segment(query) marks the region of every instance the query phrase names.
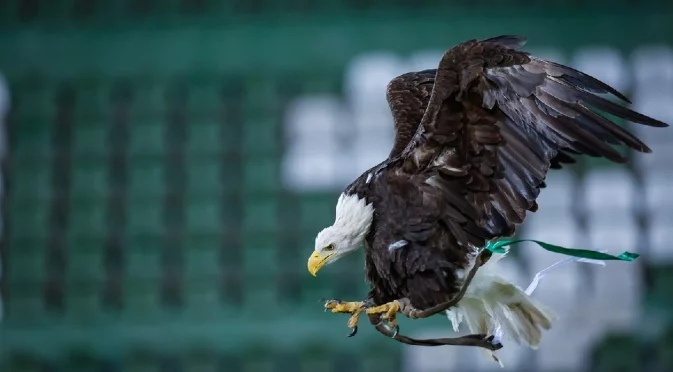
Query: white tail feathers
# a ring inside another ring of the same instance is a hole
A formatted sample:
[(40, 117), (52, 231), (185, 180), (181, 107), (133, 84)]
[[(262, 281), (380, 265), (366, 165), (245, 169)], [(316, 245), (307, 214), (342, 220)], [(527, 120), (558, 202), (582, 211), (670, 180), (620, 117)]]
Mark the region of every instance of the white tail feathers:
[[(448, 310), (447, 315), (452, 322), (454, 330), (458, 331), (459, 324), (464, 320), (467, 324), (471, 333), (494, 335), (498, 327), (502, 328), (503, 334), (518, 343), (527, 345), (534, 349), (539, 346), (542, 336), (542, 330), (550, 330), (552, 320), (556, 317), (552, 311), (526, 294), (523, 290), (499, 275), (497, 268), (497, 263), (504, 255), (495, 253), (486, 264), (479, 268), (474, 277), (463, 298), (457, 306)], [(502, 366), (501, 362), (494, 353), (484, 350)]]

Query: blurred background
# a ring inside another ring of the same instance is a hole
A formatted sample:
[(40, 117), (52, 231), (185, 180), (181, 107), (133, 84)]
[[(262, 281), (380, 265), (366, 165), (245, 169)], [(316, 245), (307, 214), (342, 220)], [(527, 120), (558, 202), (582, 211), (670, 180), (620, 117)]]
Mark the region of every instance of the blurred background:
[[(517, 33), (529, 37), (528, 52), (581, 69), (607, 82), (631, 97), (637, 110), (673, 124), (673, 4), (668, 0), (472, 0), (0, 0), (0, 101), (2, 180), (0, 371), (247, 371), (358, 371), (412, 372), (500, 370), (497, 365), (473, 349), (404, 347), (364, 326), (356, 337), (347, 339), (346, 316), (323, 313), (319, 298), (362, 299), (366, 294), (362, 252), (324, 270), (316, 279), (307, 275), (306, 264), (316, 232), (333, 222), (336, 197), (349, 182), (388, 154), (394, 133), (384, 94), (387, 81), (404, 72), (435, 67), (443, 51), (464, 40)], [(634, 263), (610, 262), (604, 267), (576, 263), (547, 276), (534, 295), (555, 309), (561, 318), (536, 352), (507, 343), (500, 353), (508, 371), (673, 371), (673, 134), (673, 130), (639, 127), (624, 122), (651, 145), (655, 154), (633, 156), (631, 165), (615, 167), (592, 159), (550, 174), (549, 187), (540, 195), (540, 212), (529, 218), (520, 235), (574, 247), (639, 252), (643, 256)], [(522, 244), (502, 264), (521, 286), (526, 286), (537, 271), (564, 257)], [(418, 337), (451, 336), (451, 323), (442, 317), (401, 323), (403, 333)]]

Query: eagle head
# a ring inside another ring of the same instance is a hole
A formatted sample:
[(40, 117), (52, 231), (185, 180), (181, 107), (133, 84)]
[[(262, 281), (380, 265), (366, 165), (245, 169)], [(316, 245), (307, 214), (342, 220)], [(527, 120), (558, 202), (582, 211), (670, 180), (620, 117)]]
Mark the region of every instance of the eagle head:
[(318, 233), (315, 242), (315, 250), (310, 257), (308, 261), (308, 271), (314, 276), (325, 265), (334, 262), (348, 254), (357, 250), (362, 244), (369, 230), (373, 220), (374, 210), (372, 204), (367, 204), (366, 199), (361, 199), (356, 195), (349, 195), (341, 193), (336, 206), (336, 216), (334, 224), (324, 229)]

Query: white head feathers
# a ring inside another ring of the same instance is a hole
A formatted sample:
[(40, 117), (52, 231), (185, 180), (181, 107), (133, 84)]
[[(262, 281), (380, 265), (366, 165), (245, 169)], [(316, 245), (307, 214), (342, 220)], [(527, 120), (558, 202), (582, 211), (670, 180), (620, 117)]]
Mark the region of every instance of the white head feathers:
[(360, 231), (366, 227), (365, 235), (367, 233), (372, 222), (374, 210), (372, 204), (367, 204), (365, 200), (357, 197), (357, 195), (346, 195), (342, 193), (337, 201), (336, 210), (335, 225), (359, 227)]
[(331, 244), (335, 245), (336, 250), (344, 253), (356, 250), (362, 243), (369, 230), (373, 220), (374, 210), (372, 204), (367, 204), (366, 200), (358, 198), (357, 195), (349, 195), (341, 194), (336, 205), (336, 214), (335, 221), (333, 225), (324, 229), (317, 235), (315, 249), (319, 250)]

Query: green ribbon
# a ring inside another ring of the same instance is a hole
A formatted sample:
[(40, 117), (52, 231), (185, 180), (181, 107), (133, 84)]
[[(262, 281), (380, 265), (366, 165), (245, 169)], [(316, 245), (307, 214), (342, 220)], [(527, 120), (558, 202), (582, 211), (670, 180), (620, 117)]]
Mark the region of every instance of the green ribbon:
[(523, 242), (532, 242), (549, 251), (565, 255), (589, 259), (600, 260), (609, 260), (632, 261), (639, 257), (639, 254), (633, 253), (626, 251), (617, 256), (595, 251), (582, 249), (576, 249), (568, 248), (530, 239), (503, 239), (501, 240), (488, 242), (485, 248), (494, 253), (504, 253), (507, 251), (503, 247), (509, 246)]

